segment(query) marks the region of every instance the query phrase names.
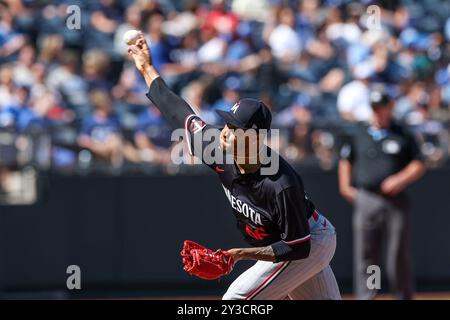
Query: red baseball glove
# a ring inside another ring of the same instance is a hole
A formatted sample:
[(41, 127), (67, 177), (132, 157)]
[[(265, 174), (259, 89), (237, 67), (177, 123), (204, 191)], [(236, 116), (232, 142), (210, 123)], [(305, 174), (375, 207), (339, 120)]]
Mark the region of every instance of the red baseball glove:
[(224, 275), (228, 275), (232, 270), (234, 266), (234, 261), (232, 257), (228, 252), (220, 250), (220, 249), (214, 252), (207, 248), (192, 241), (186, 240), (181, 252), (182, 260), (184, 265), (183, 269), (190, 274), (195, 275), (203, 279), (210, 280), (216, 279)]

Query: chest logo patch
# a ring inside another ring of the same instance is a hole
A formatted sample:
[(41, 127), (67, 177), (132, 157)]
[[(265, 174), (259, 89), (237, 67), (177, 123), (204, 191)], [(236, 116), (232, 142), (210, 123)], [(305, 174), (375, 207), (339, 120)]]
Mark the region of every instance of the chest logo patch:
[(399, 142), (392, 140), (385, 140), (382, 145), (383, 151), (384, 153), (389, 154), (397, 154), (401, 151), (401, 147), (399, 143)]
[(254, 229), (247, 224), (245, 228), (248, 235), (253, 238), (257, 240), (262, 240), (269, 235), (269, 233), (268, 235), (263, 227), (259, 227), (255, 229)]

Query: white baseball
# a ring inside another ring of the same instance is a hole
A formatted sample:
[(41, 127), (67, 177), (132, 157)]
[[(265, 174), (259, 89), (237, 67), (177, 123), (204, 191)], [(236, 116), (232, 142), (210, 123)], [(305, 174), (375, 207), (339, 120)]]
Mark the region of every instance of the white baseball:
[(130, 30), (126, 32), (123, 37), (124, 42), (128, 45), (133, 45), (138, 38), (141, 33), (141, 31), (137, 30)]

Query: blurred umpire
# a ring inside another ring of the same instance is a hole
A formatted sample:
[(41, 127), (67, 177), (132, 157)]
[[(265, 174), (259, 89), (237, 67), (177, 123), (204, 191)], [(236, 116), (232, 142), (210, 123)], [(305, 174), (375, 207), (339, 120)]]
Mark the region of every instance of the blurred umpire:
[[(341, 194), (354, 205), (353, 225), (354, 241), (354, 290), (357, 299), (373, 299), (377, 291), (368, 288), (367, 281), (369, 276), (367, 268), (371, 265), (380, 266), (382, 275), (385, 269), (391, 288), (397, 299), (411, 299), (413, 290), (410, 260), (410, 230), (409, 201), (404, 191), (406, 187), (421, 177), (425, 171), (425, 166), (418, 146), (413, 136), (404, 128), (394, 122), (392, 116), (393, 102), (390, 97), (381, 91), (372, 91), (370, 100), (373, 111), (373, 117), (369, 123), (358, 123), (349, 138), (343, 145), (341, 149), (341, 159), (339, 165), (339, 185)], [(386, 258), (387, 268), (381, 268), (382, 253), (384, 247), (386, 251)]]

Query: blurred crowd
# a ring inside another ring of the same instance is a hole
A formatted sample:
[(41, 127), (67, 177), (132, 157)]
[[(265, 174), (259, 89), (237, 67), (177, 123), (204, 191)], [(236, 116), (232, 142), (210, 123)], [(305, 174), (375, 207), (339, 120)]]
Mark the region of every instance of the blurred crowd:
[[(16, 149), (25, 148), (21, 136), (37, 137), (50, 136), (51, 144), (47, 151), (52, 168), (68, 169), (99, 162), (115, 169), (130, 164), (170, 165), (171, 131), (157, 110), (145, 96), (147, 87), (129, 59), (122, 39), (125, 32), (132, 29), (142, 30), (150, 43), (154, 64), (172, 89), (186, 99), (206, 122), (220, 124), (215, 110), (229, 109), (241, 97), (258, 97), (273, 109), (275, 127), (281, 131), (280, 148), (282, 154), (291, 161), (319, 164), (322, 169), (333, 168), (337, 160), (336, 151), (342, 129), (354, 122), (367, 120), (372, 116), (368, 98), (371, 88), (381, 85), (395, 100), (395, 116), (397, 120), (410, 126), (421, 140), (423, 152), (431, 165), (438, 165), (447, 160), (449, 152), (450, 88), (450, 2), (446, 0), (348, 1), (344, 0), (101, 0), (0, 0), (0, 133), (8, 133), (18, 137), (14, 143)], [(0, 168), (10, 166), (5, 153), (13, 152), (5, 139), (0, 139)]]

